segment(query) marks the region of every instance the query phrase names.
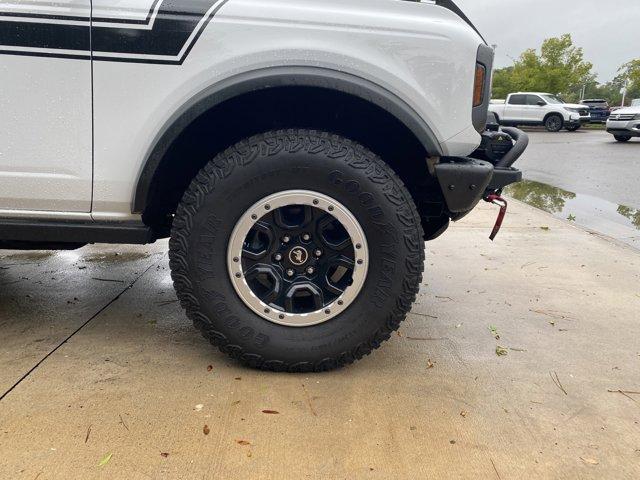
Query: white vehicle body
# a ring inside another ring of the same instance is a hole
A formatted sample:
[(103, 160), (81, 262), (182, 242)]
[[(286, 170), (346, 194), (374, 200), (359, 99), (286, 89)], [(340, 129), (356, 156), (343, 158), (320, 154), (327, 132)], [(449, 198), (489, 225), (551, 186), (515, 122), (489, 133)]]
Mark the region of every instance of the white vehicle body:
[(509, 95), (505, 101), (499, 103), (491, 101), (489, 110), (495, 114), (502, 125), (544, 125), (551, 115), (563, 118), (560, 127), (578, 127), (590, 120), (589, 108), (584, 105), (565, 103), (552, 94), (540, 92), (517, 92)]
[(626, 141), (633, 137), (640, 137), (640, 105), (617, 109), (610, 116), (606, 124), (607, 131), (615, 136), (617, 140)]
[(93, 0), (93, 53), (90, 49), (90, 0), (27, 1), (0, 4), (0, 28), (29, 24), (32, 31), (55, 35), (54, 41), (15, 42), (0, 46), (2, 116), (0, 120), (0, 217), (48, 217), (105, 221), (140, 221), (140, 212), (133, 208), (138, 182), (155, 143), (178, 113), (202, 93), (231, 79), (279, 68), (316, 69), (330, 79), (332, 72), (370, 82), (406, 103), (430, 129), (441, 155), (466, 156), (480, 144), (480, 135), (472, 124), (472, 107), (470, 103), (477, 52), (481, 40), (477, 33), (451, 11), (431, 4), (382, 0), (229, 0), (205, 0), (194, 2), (196, 11), (187, 40), (176, 39), (162, 0)]
[(169, 237), (169, 262), (177, 296), (192, 322), (213, 345), (249, 365), (269, 370), (307, 372), (320, 371), (350, 363), (373, 351), (397, 329), (414, 302), (424, 266), (424, 242), (438, 237), (483, 200), (499, 203), (502, 188), (523, 178), (512, 166), (528, 146), (527, 134), (513, 128), (500, 131), (487, 123), (493, 51), (452, 0), (425, 2), (378, 0), (25, 0), (0, 5), (0, 249), (77, 249), (88, 243), (146, 243)]

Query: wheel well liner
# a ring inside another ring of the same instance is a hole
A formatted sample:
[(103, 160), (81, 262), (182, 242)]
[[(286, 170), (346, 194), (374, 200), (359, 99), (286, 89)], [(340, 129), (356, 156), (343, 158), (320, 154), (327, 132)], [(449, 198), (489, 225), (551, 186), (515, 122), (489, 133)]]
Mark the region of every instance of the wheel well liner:
[(429, 126), (410, 105), (388, 90), (370, 81), (357, 76), (328, 69), (313, 67), (277, 67), (258, 70), (238, 75), (213, 85), (196, 95), (174, 113), (159, 132), (149, 150), (138, 178), (132, 209), (133, 213), (143, 213), (148, 203), (151, 187), (155, 173), (173, 143), (190, 124), (209, 110), (227, 101), (244, 94), (271, 88), (292, 86), (301, 87), (316, 87), (329, 90), (333, 90), (358, 97), (379, 107), (386, 111), (407, 127), (430, 155), (442, 156), (442, 151), (436, 136)]

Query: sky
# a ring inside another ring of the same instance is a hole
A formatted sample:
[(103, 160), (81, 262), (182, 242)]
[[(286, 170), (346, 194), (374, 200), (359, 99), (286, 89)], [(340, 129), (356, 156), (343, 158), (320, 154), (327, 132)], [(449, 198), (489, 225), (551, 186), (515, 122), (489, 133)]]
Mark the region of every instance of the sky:
[(571, 32), (575, 45), (583, 47), (586, 60), (594, 64), (594, 72), (598, 74), (598, 81), (604, 83), (612, 79), (621, 65), (634, 58), (640, 58), (640, 0), (456, 0), (457, 4), (475, 24), (490, 44), (497, 44), (496, 57), (496, 68), (508, 66), (527, 48), (538, 48), (544, 39)]

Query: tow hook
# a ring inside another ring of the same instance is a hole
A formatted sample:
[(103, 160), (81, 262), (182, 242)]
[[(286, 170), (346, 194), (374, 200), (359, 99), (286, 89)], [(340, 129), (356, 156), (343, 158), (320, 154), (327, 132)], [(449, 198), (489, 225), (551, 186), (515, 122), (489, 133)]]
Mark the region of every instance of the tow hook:
[(487, 195), (484, 199), (486, 202), (491, 203), (500, 207), (500, 210), (490, 237), (489, 237), (492, 242), (495, 239), (500, 230), (506, 214), (508, 205), (507, 201), (503, 198), (501, 196), (499, 192), (494, 192)]

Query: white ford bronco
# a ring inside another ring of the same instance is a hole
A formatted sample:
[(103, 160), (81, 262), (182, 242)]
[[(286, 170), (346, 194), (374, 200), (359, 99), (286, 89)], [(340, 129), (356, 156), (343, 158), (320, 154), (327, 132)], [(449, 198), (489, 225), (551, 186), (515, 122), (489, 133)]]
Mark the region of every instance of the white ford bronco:
[(429, 2), (378, 0), (8, 0), (0, 5), (0, 249), (71, 249), (91, 243), (146, 244), (169, 236), (170, 264), (177, 294), (190, 319), (208, 340), (229, 355), (257, 368), (290, 371), (319, 371), (347, 364), (371, 352), (391, 336), (409, 311), (420, 285), (424, 261), (424, 241), (434, 239), (484, 199), (500, 203), (500, 189), (522, 177), (512, 165), (526, 148), (527, 137), (517, 129), (487, 125), (493, 52), (452, 0)]

